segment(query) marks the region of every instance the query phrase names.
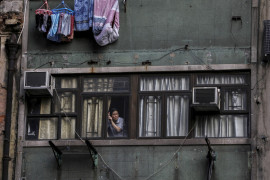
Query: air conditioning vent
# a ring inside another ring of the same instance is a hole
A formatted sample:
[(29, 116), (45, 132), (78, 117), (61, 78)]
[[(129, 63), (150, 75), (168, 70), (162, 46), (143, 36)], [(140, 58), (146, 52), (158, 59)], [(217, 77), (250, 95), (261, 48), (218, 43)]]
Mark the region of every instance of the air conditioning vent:
[(193, 88), (193, 96), (192, 107), (197, 111), (218, 111), (220, 108), (219, 93), (219, 89), (216, 87), (197, 87)]
[(49, 73), (47, 71), (43, 72), (37, 72), (29, 71), (25, 71), (24, 74), (24, 88), (26, 92), (30, 95), (52, 95), (52, 90), (51, 86), (50, 77)]

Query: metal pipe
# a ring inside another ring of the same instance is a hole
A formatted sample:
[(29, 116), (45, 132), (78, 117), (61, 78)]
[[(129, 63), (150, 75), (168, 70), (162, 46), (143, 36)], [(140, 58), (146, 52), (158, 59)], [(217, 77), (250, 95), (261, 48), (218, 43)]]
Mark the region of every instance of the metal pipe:
[(16, 59), (16, 55), (19, 48), (19, 46), (16, 42), (17, 38), (15, 34), (12, 34), (10, 39), (6, 40), (5, 46), (8, 62), (8, 70), (7, 85), (7, 89), (6, 110), (5, 123), (4, 138), (3, 159), (2, 180), (8, 180), (8, 176), (9, 162), (12, 159), (9, 157), (10, 145), (10, 136), (12, 109), (12, 104), (13, 84), (13, 78), (15, 69)]

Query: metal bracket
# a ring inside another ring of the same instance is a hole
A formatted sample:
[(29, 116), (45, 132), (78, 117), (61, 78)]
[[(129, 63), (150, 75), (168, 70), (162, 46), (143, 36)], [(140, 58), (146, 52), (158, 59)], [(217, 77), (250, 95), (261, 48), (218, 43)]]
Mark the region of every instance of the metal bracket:
[(93, 168), (97, 168), (98, 164), (98, 154), (96, 150), (92, 144), (89, 142), (91, 141), (85, 140), (85, 142), (88, 148), (89, 152), (90, 153), (93, 164)]
[(58, 166), (58, 168), (61, 168), (62, 160), (62, 154), (64, 154), (60, 151), (62, 150), (60, 150), (54, 145), (52, 141), (48, 141), (50, 146), (51, 146), (52, 149)]
[(208, 148), (208, 153), (206, 157), (207, 157), (209, 163), (208, 164), (208, 169), (207, 180), (211, 180), (212, 172), (214, 168), (214, 161), (216, 161), (216, 154), (212, 147), (211, 146), (210, 142), (207, 136), (206, 135), (205, 140), (206, 141)]

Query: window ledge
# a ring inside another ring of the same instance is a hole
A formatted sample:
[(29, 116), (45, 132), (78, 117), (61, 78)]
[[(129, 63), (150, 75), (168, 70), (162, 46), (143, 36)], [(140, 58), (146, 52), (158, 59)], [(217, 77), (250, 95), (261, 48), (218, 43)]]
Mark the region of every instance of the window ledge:
[[(183, 139), (114, 139), (112, 140), (90, 140), (91, 143), (95, 146), (166, 146), (171, 145), (169, 146), (179, 145), (183, 144), (185, 140)], [(211, 144), (214, 145), (246, 145), (251, 144), (251, 139), (247, 138), (209, 138)], [(80, 140), (52, 140), (55, 145), (58, 146), (81, 146), (86, 144)], [(23, 141), (22, 143), (23, 147), (34, 147), (49, 146), (48, 140), (42, 140), (40, 141)], [(206, 145), (204, 138), (198, 138), (194, 139), (187, 139), (185, 143), (185, 145)]]

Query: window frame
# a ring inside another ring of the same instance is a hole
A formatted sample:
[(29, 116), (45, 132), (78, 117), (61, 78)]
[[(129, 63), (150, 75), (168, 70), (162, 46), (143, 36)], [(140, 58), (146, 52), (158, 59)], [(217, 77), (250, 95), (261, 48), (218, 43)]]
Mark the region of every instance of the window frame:
[[(247, 137), (239, 137), (241, 139), (245, 139), (250, 138), (250, 126), (251, 122), (250, 113), (251, 106), (250, 99), (251, 92), (250, 85), (250, 72), (245, 71), (235, 72), (221, 71), (219, 72), (165, 72), (160, 74), (156, 73), (127, 73), (119, 74), (121, 73), (110, 74), (110, 77), (128, 77), (129, 81), (129, 91), (121, 92), (83, 92), (83, 81), (85, 77), (104, 78), (108, 77), (108, 74), (100, 74), (96, 75), (82, 74), (54, 75), (56, 81), (62, 78), (73, 77), (77, 78), (77, 88), (57, 88), (57, 92), (73, 92), (76, 94), (75, 113), (65, 113), (70, 117), (76, 117), (76, 131), (82, 137), (81, 127), (82, 129), (82, 112), (83, 102), (86, 97), (92, 97), (97, 95), (101, 95), (105, 97), (105, 103), (103, 106), (103, 116), (105, 116), (106, 108), (108, 105), (107, 96), (117, 96), (121, 95), (128, 96), (129, 105), (128, 114), (128, 118), (127, 137), (107, 137), (106, 133), (107, 125), (105, 121), (105, 117), (101, 118), (103, 119), (102, 136), (98, 138), (89, 137), (89, 139), (105, 141), (110, 140), (121, 140), (115, 142), (122, 142), (125, 144), (124, 140), (139, 140), (143, 142), (154, 142), (157, 140), (167, 139), (172, 141), (185, 138), (185, 136), (167, 136), (167, 116), (166, 118), (167, 110), (167, 97), (171, 95), (177, 95), (181, 96), (185, 95), (189, 95), (188, 132), (189, 132), (195, 122), (194, 117), (194, 110), (190, 106), (192, 103), (192, 87), (219, 87), (221, 95), (228, 89), (244, 89), (247, 93), (247, 109), (245, 112), (241, 110), (239, 111), (224, 111), (220, 111), (220, 115), (247, 114)], [(162, 99), (161, 116), (161, 136), (157, 137), (139, 137), (139, 100), (142, 95), (160, 95)], [(140, 91), (140, 78), (143, 77), (158, 77), (156, 76), (167, 77), (174, 76), (189, 77), (189, 90), (167, 91)], [(216, 76), (229, 75), (244, 75), (246, 80), (246, 84), (197, 84), (196, 79), (200, 75), (212, 75)], [(59, 113), (55, 112), (55, 105), (53, 101), (55, 100), (55, 94), (51, 99), (51, 114), (49, 115), (40, 114), (32, 115), (28, 114), (26, 115), (27, 119), (26, 126), (28, 121), (28, 118), (54, 117), (58, 118), (57, 131), (57, 140), (78, 140), (79, 138), (76, 134), (74, 139), (61, 139), (61, 118), (66, 117), (64, 113)], [(27, 140), (41, 141), (45, 139), (28, 139), (27, 136), (27, 127), (26, 127), (25, 136), (26, 141)], [(188, 139), (196, 139), (193, 133), (189, 133)], [(30, 96), (32, 97), (47, 97), (49, 96)], [(221, 96), (219, 101), (223, 102), (223, 96)], [(232, 137), (234, 138), (227, 137), (227, 139), (236, 139), (237, 137)], [(223, 108), (223, 103), (220, 104), (221, 108)], [(215, 137), (218, 138), (225, 139), (222, 137)]]

